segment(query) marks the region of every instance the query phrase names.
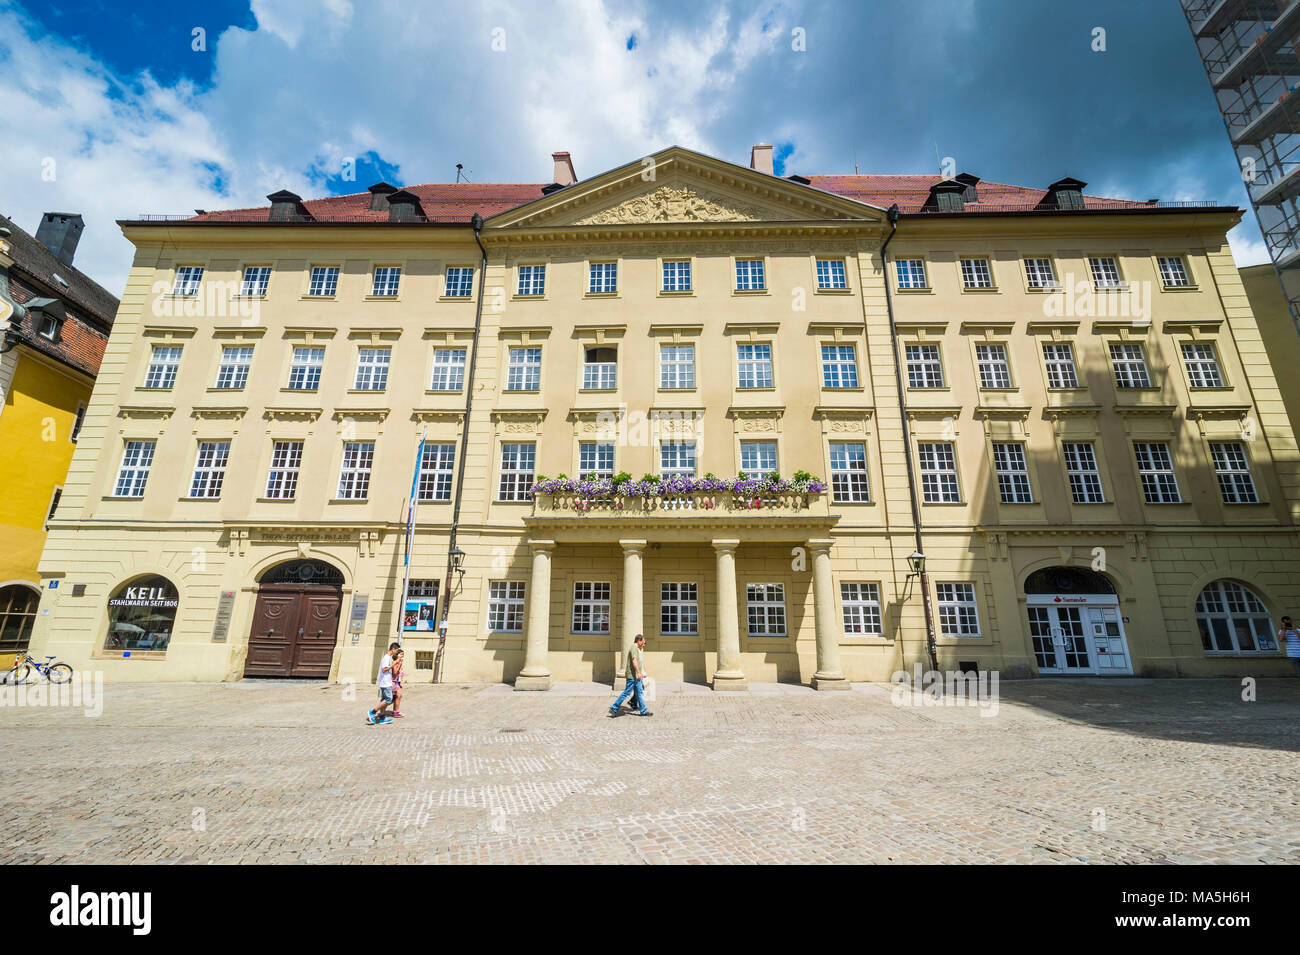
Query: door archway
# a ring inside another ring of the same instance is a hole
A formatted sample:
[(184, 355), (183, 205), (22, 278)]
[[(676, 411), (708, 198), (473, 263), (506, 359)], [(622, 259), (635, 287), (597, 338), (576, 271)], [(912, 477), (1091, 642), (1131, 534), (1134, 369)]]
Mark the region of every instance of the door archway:
[(1026, 578), (1024, 588), (1031, 643), (1039, 673), (1043, 675), (1131, 675), (1132, 670), (1117, 592), (1109, 578), (1091, 568), (1055, 566), (1037, 570)]
[(269, 568), (260, 579), (250, 632), (244, 672), (245, 677), (284, 677), (314, 679), (328, 679), (337, 638), (342, 601), (343, 573), (320, 559), (290, 560)]

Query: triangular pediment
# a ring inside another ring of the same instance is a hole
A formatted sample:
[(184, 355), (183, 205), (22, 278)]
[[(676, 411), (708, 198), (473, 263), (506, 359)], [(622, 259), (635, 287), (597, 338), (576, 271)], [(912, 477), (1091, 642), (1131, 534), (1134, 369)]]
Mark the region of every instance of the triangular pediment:
[(526, 228), (749, 223), (842, 220), (883, 221), (884, 211), (784, 179), (673, 146), (657, 154), (572, 185), (488, 220), (488, 228)]

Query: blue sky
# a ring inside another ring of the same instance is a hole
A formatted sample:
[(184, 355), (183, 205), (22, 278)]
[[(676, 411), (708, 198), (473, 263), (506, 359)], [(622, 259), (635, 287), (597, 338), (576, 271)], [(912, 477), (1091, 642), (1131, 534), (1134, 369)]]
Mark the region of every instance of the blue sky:
[[(1177, 3), (935, 0), (765, 3), (494, 0), (440, 4), (411, 0), (208, 0), (204, 2), (0, 1), (0, 210), (31, 230), (44, 210), (81, 211), (88, 221), (77, 263), (115, 292), (122, 287), (132, 252), (112, 220), (136, 215), (263, 204), (266, 193), (286, 187), (307, 196), (356, 191), (382, 178), (400, 184), (453, 180), (459, 162), (473, 181), (547, 181), (552, 150), (570, 150), (580, 179), (675, 143), (745, 164), (755, 142), (772, 142), (781, 173), (934, 173), (942, 157), (987, 180), (1041, 186), (1067, 175), (1086, 180), (1092, 194), (1138, 199), (1208, 199), (1246, 206), (1246, 196), (1220, 117)], [(1240, 263), (1266, 261), (1257, 228), (1250, 216), (1231, 236)], [(1105, 30), (1105, 52), (1091, 48), (1098, 27)], [(355, 160), (355, 182), (342, 171)]]

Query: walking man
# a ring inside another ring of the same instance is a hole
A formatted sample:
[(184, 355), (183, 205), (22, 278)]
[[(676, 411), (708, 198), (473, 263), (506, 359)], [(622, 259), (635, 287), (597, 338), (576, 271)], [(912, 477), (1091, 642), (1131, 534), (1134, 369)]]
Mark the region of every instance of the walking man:
[(626, 682), (625, 689), (610, 709), (609, 716), (616, 717), (622, 704), (629, 696), (634, 694), (635, 703), (639, 711), (639, 715), (648, 717), (654, 714), (645, 706), (643, 681), (646, 676), (643, 654), (645, 639), (643, 634), (638, 633), (635, 638), (634, 645), (628, 654), (628, 660), (625, 674)]
[(401, 644), (393, 641), (390, 645), (388, 652), (382, 660), (378, 683), (380, 704), (377, 708), (370, 710), (368, 714), (368, 722), (372, 724), (384, 724), (392, 722), (392, 717), (385, 714), (385, 710), (392, 705), (394, 700), (393, 679), (393, 671), (396, 660), (400, 654)]
[(1278, 633), (1279, 642), (1287, 657), (1298, 675), (1300, 675), (1300, 631), (1293, 625), (1291, 617), (1284, 615), (1281, 619), (1281, 627)]

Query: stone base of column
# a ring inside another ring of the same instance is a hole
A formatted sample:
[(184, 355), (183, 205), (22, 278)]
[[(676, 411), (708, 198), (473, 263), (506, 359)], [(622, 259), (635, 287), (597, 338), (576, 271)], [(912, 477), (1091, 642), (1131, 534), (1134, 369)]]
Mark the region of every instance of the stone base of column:
[(546, 691), (552, 689), (552, 675), (548, 674), (537, 676), (527, 676), (520, 674), (516, 679), (514, 686), (514, 691)]
[(851, 690), (851, 684), (844, 675), (840, 674), (827, 675), (818, 673), (812, 678), (811, 685), (813, 689), (818, 691)]
[(712, 682), (713, 691), (748, 691), (747, 681), (743, 673), (738, 672), (732, 673), (716, 672)]

